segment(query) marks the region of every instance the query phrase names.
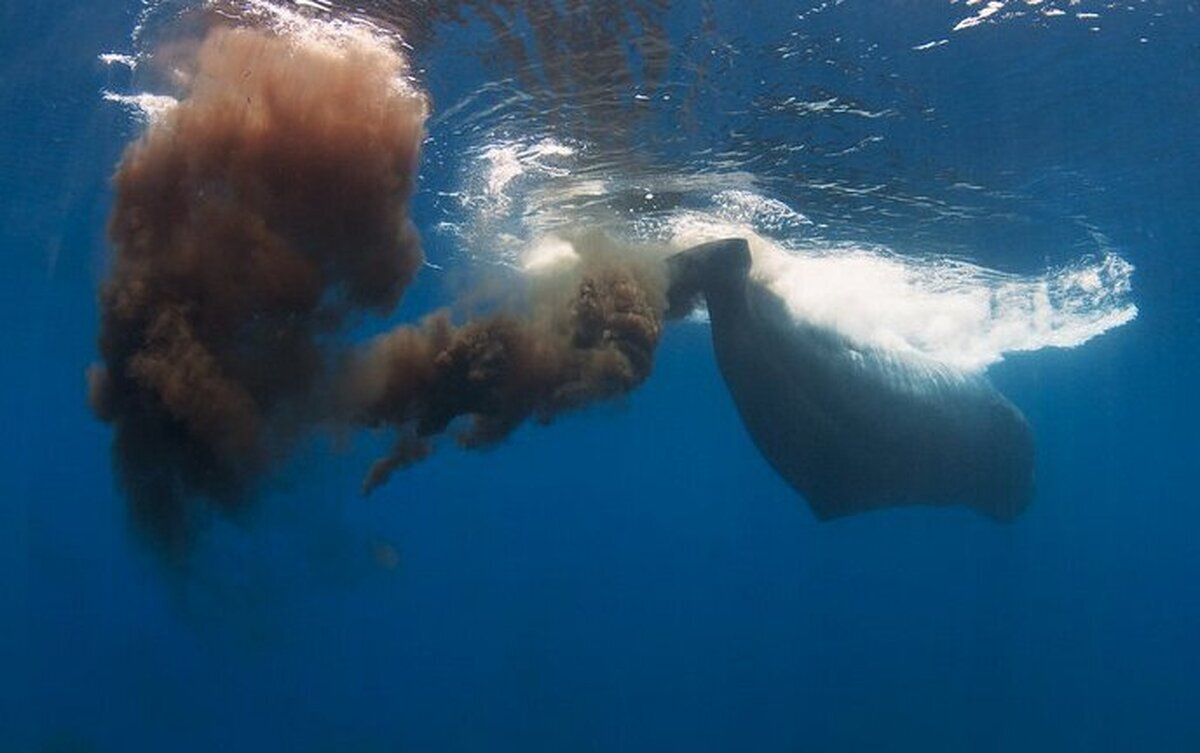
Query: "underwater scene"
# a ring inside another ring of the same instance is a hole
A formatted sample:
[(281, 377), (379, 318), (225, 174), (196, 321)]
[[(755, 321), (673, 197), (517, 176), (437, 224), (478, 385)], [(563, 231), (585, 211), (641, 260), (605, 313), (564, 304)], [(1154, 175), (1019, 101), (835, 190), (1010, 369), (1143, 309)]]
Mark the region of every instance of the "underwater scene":
[(4, 315), (0, 407), (10, 426), (0, 462), (0, 750), (17, 753), (194, 752), (715, 751), (1200, 751), (1200, 396), (1200, 56), (1200, 6), (1185, 0), (357, 0), (5, 1), (0, 7), (0, 301)]

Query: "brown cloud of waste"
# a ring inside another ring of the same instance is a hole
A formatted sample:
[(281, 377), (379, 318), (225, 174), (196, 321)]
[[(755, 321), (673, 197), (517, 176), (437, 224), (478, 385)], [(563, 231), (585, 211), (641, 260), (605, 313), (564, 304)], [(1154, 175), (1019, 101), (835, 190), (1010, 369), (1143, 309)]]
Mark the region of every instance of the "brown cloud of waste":
[(347, 390), (357, 422), (397, 427), (399, 436), (391, 453), (376, 463), (364, 483), (366, 491), (383, 482), (392, 472), (428, 455), (430, 437), (444, 432), (456, 418), (467, 417), (467, 425), (456, 435), (459, 445), (469, 448), (485, 447), (502, 440), (529, 417), (546, 424), (559, 412), (627, 393), (648, 377), (661, 332), (665, 302), (665, 278), (650, 263), (595, 261), (584, 258), (580, 269), (555, 278), (547, 289), (535, 291), (531, 308), (522, 315), (498, 314), (455, 326), (446, 312), (434, 314), (415, 327), (401, 327), (381, 336), (357, 355), (347, 374)]
[(386, 334), (355, 350), (338, 333), (361, 313), (388, 314), (423, 262), (418, 237), (408, 215), (424, 130), (425, 100), (405, 84), (405, 60), (379, 39), (302, 39), (265, 30), (217, 28), (198, 45), (180, 46), (168, 55), (180, 100), (128, 147), (117, 169), (109, 235), (114, 254), (101, 294), (100, 362), (88, 371), (89, 397), (96, 415), (114, 427), (114, 461), (137, 525), (171, 547), (186, 545), (197, 523), (214, 509), (235, 512), (252, 499), (260, 482), (305, 432), (322, 425), (392, 427), (399, 439), (363, 482), (367, 490), (430, 451), (430, 438), (450, 430), (465, 448), (494, 444), (527, 419), (545, 422), (561, 411), (626, 393), (649, 374), (665, 307), (661, 268), (601, 254), (586, 256), (568, 270), (533, 285), (525, 302), (509, 311), (458, 324), (444, 311)]

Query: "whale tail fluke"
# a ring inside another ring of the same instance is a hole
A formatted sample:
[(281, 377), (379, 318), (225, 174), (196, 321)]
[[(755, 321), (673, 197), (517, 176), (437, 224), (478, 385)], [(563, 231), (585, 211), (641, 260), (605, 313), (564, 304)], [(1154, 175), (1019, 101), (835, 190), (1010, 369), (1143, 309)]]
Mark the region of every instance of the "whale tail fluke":
[(699, 306), (701, 298), (711, 299), (725, 291), (743, 290), (751, 265), (751, 257), (747, 240), (740, 238), (730, 238), (700, 244), (669, 257), (667, 263), (669, 280), (667, 318), (674, 319), (685, 317)]

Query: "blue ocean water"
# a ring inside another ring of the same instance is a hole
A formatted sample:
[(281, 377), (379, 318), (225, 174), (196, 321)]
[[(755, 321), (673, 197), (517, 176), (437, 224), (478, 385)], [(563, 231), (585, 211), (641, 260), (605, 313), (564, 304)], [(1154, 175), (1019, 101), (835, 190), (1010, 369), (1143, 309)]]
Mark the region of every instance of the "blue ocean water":
[(964, 509), (906, 508), (820, 523), (754, 449), (718, 372), (704, 322), (670, 325), (648, 382), (627, 398), (520, 430), (502, 446), (477, 454), (446, 446), (366, 499), (358, 495), (360, 476), (387, 437), (313, 441), (274, 475), (251, 510), (210, 520), (185, 564), (167, 563), (131, 523), (110, 462), (111, 431), (89, 411), (83, 372), (97, 358), (98, 290), (111, 258), (105, 235), (114, 164), (145, 123), (119, 99), (148, 85), (133, 68), (102, 55), (143, 55), (193, 4), (9, 2), (0, 7), (0, 224), (3, 251), (1, 410), (8, 419), (0, 525), (0, 750), (29, 751), (643, 751), (1112, 751), (1200, 749), (1200, 547), (1196, 546), (1200, 349), (1200, 139), (1200, 12), (1188, 2), (770, 2), (365, 2), (353, 12), (297, 3), (317, 17), (364, 17), (402, 37), (432, 108), (414, 211), (429, 262), (390, 324), (443, 304), (462, 275), (510, 274), (535, 239), (570, 224), (628, 225), (648, 235), (682, 237), (733, 228), (799, 258), (953, 259), (990, 271), (960, 284), (944, 276), (870, 289), (886, 333), (924, 336), (921, 302), (938, 292), (964, 295), (993, 279), (1026, 285), (1115, 256), (1130, 265), (1135, 318), (1101, 327), (1107, 297), (1064, 303), (1047, 328), (1006, 340), (1007, 324), (1033, 321), (996, 304), (985, 319), (952, 322), (963, 337), (932, 349), (980, 348), (990, 380), (1027, 415), (1037, 443), (1036, 499), (1014, 523), (999, 525)]

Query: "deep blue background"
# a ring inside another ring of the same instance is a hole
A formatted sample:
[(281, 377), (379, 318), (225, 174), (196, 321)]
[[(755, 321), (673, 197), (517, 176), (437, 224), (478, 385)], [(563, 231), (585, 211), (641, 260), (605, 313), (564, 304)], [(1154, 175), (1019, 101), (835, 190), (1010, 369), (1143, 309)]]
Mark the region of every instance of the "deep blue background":
[[(368, 452), (303, 452), (247, 520), (216, 522), (211, 545), (183, 572), (168, 568), (129, 530), (108, 462), (108, 431), (87, 412), (82, 371), (95, 357), (95, 289), (104, 271), (108, 174), (136, 126), (98, 93), (125, 82), (95, 57), (124, 43), (137, 6), (5, 0), (0, 12), (0, 414), (6, 420), (0, 474), (0, 751), (892, 750), (897, 751), (1200, 751), (1200, 499), (1195, 486), (1200, 416), (1200, 219), (1200, 16), (1186, 3), (1140, 4), (1140, 13), (1170, 12), (1143, 44), (1146, 15), (1101, 19), (1101, 33), (1009, 25), (886, 64), (941, 114), (930, 132), (909, 120), (892, 127), (893, 170), (952, 164), (961, 177), (1023, 190), (1026, 216), (1082, 217), (1136, 265), (1137, 321), (1080, 348), (1015, 356), (991, 371), (995, 383), (1026, 411), (1038, 438), (1038, 500), (1016, 524), (998, 527), (966, 511), (899, 510), (821, 525), (760, 458), (743, 432), (699, 326), (669, 333), (654, 377), (623, 406), (605, 407), (520, 433), (502, 449), (476, 455), (446, 450), (365, 501), (354, 494)], [(847, 39), (887, 41), (923, 24), (947, 30), (963, 10), (895, 1), (838, 17)], [(1050, 250), (995, 250), (1018, 229), (986, 223), (952, 232), (947, 245), (976, 243), (982, 263), (1021, 269)], [(757, 31), (738, 3), (716, 4), (730, 42), (750, 46)], [(450, 56), (441, 72), (426, 59), (435, 101), (455, 101), (457, 71)], [(417, 219), (435, 215), (436, 176), (426, 176)], [(399, 555), (396, 568), (380, 567), (373, 554), (388, 545)], [(437, 296), (435, 281), (410, 306)], [(432, 239), (431, 257), (450, 258)]]

